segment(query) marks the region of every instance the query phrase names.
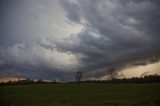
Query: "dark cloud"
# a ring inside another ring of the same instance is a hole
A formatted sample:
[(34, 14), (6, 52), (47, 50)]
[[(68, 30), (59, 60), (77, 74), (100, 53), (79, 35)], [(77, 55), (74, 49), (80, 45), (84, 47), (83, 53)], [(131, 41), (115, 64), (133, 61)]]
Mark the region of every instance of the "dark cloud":
[[(75, 69), (68, 66), (72, 65), (72, 62), (67, 62), (71, 60), (66, 61), (65, 58), (66, 54), (61, 54), (55, 51), (53, 51), (47, 50), (51, 48), (48, 48), (46, 49), (37, 45), (35, 43), (34, 47), (31, 47), (31, 45), (25, 44), (17, 44), (12, 47), (8, 47), (7, 49), (1, 48), (0, 49), (0, 77), (7, 76), (11, 76), (15, 75), (22, 76), (22, 77), (36, 79), (41, 78), (49, 80), (50, 80), (68, 81), (74, 79), (73, 71), (72, 69)], [(61, 59), (63, 60), (63, 64), (61, 60), (58, 63), (57, 59)]]
[[(0, 4), (0, 70), (0, 76), (14, 75), (18, 74), (25, 77), (64, 80), (68, 81), (73, 79), (74, 73), (78, 70), (84, 71), (84, 78), (92, 78), (90, 77), (99, 78), (105, 76), (106, 74), (110, 74), (108, 70), (113, 69), (116, 71), (121, 70), (126, 67), (135, 66), (143, 66), (154, 63), (159, 62), (160, 46), (160, 29), (160, 1), (158, 0), (75, 0), (63, 0), (51, 2), (50, 0), (46, 1), (47, 3), (43, 1), (28, 1), (16, 0), (12, 2), (2, 0)], [(74, 25), (84, 26), (83, 28), (79, 33), (75, 33)], [(57, 37), (61, 34), (65, 34), (64, 37)], [(69, 36), (67, 35), (73, 31), (74, 33)], [(68, 29), (68, 32), (60, 33)], [(72, 25), (74, 27), (67, 28)], [(73, 23), (69, 25), (68, 23)]]
[(0, 46), (6, 47), (11, 46), (16, 43), (23, 42), (21, 41), (26, 41), (30, 39), (28, 35), (27, 37), (27, 33), (25, 33), (27, 29), (27, 24), (26, 22), (28, 15), (26, 11), (28, 10), (24, 9), (25, 6), (26, 8), (26, 2), (23, 0), (12, 0), (14, 1), (6, 0), (1, 0), (0, 3), (0, 34)]
[(48, 1), (40, 0), (11, 0), (13, 1), (7, 0), (1, 0), (0, 3), (0, 77), (6, 76), (19, 75), (24, 77), (33, 78), (37, 78), (65, 80), (73, 79), (71, 74), (72, 68), (75, 69), (74, 58), (71, 54), (61, 53), (56, 50), (49, 50), (51, 46), (44, 48), (42, 43), (36, 42), (42, 39), (41, 41), (45, 41), (46, 39), (50, 38), (54, 39), (59, 37), (59, 33), (63, 35), (61, 32), (65, 33), (71, 33), (62, 27), (67, 25), (63, 21), (67, 19), (64, 16), (64, 12), (62, 8), (57, 0), (51, 1), (53, 0), (46, 0)]
[(30, 64), (9, 64), (1, 66), (0, 67), (0, 77), (9, 76), (20, 76), (24, 78), (37, 79), (43, 79), (41, 78), (48, 80), (66, 81), (69, 81), (74, 79), (74, 77), (73, 73), (69, 72), (64, 72), (55, 68), (54, 70), (54, 68), (50, 68), (43, 65), (39, 66), (37, 66), (37, 67)]
[(60, 0), (61, 4), (65, 11), (66, 9), (67, 11), (67, 17), (71, 20), (76, 22), (80, 22), (81, 21), (81, 17), (80, 13), (81, 15), (80, 9), (78, 5), (72, 2), (70, 2), (67, 0)]
[[(76, 0), (78, 1), (74, 4), (69, 1), (62, 1), (61, 3), (67, 12), (67, 15), (74, 16), (75, 12), (78, 20), (81, 16), (85, 21), (85, 27), (76, 37), (72, 35), (72, 36), (66, 39), (59, 41), (55, 41), (54, 43), (59, 51), (70, 52), (76, 54), (80, 54), (84, 56), (81, 59), (81, 64), (83, 64), (84, 70), (88, 70), (92, 71), (106, 67), (111, 67), (115, 65), (115, 64), (119, 66), (119, 64), (124, 63), (127, 61), (134, 61), (135, 59), (138, 61), (142, 59), (149, 58), (153, 57), (158, 58), (157, 56), (160, 52), (160, 42), (159, 44), (160, 37), (159, 32), (160, 34), (160, 6), (159, 8), (160, 2), (157, 0), (128, 0), (124, 1), (114, 0)], [(66, 8), (68, 4), (72, 5), (79, 6), (77, 12), (71, 10), (71, 8)], [(137, 62), (131, 65), (146, 65), (148, 62)], [(75, 21), (75, 19), (69, 18), (71, 21)]]

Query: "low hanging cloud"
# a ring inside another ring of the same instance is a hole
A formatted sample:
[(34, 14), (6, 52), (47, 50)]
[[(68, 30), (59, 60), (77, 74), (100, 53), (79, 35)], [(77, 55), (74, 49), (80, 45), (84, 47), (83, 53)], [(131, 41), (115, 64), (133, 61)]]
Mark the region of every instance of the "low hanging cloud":
[[(159, 61), (159, 57), (160, 49), (159, 44), (160, 38), (159, 34), (160, 32), (159, 27), (160, 29), (160, 6), (159, 8), (160, 2), (157, 0), (140, 0), (142, 1), (134, 0), (127, 0), (123, 1), (115, 0), (78, 0), (74, 2), (67, 0), (61, 0), (60, 2), (66, 11), (66, 15), (70, 21), (73, 21), (77, 23), (85, 25), (83, 30), (75, 36), (71, 35), (69, 38), (59, 41), (55, 41), (54, 43), (57, 49), (62, 52), (70, 52), (74, 54), (80, 54), (81, 59), (81, 63), (84, 69), (84, 70), (88, 70), (92, 71), (107, 67), (116, 67), (115, 64), (118, 66), (130, 63), (129, 65), (140, 65), (149, 64), (153, 62), (153, 58), (157, 62)], [(74, 7), (79, 10), (71, 9), (70, 5)]]
[[(88, 79), (91, 78), (100, 78), (108, 74), (110, 69), (115, 68), (114, 72), (120, 70), (126, 67), (137, 66), (144, 66), (158, 62), (159, 62), (160, 52), (160, 29), (160, 1), (158, 0), (86, 0), (57, 0), (53, 1), (49, 0), (43, 1), (44, 0), (22, 1), (18, 3), (22, 6), (18, 7), (12, 2), (7, 2), (3, 1), (3, 5), (9, 4), (7, 10), (5, 6), (1, 6), (1, 10), (0, 22), (2, 22), (0, 32), (1, 33), (0, 40), (0, 76), (18, 75), (17, 74), (25, 77), (63, 80), (67, 81), (72, 80), (76, 71), (80, 70), (84, 72), (84, 78)], [(15, 0), (17, 3), (19, 0)], [(22, 16), (19, 16), (21, 12)], [(14, 19), (14, 22), (10, 21)]]
[(51, 0), (44, 1), (42, 0), (31, 0), (33, 1), (17, 0), (12, 1), (6, 0), (1, 0), (0, 3), (0, 42), (0, 77), (11, 76), (20, 76), (28, 78), (38, 78), (56, 80), (63, 80), (67, 81), (73, 79), (72, 71), (76, 69), (79, 65), (76, 57), (72, 54), (60, 52), (55, 49), (50, 50), (49, 48), (44, 48), (40, 42), (47, 42), (48, 45), (47, 39), (57, 39), (65, 37), (70, 34), (70, 29), (73, 29), (73, 32), (78, 30), (79, 26), (72, 26), (66, 23), (66, 18), (64, 12), (59, 3), (58, 0), (53, 1)]
[(70, 54), (62, 53), (55, 50), (52, 50), (46, 49), (40, 46), (35, 44), (34, 47), (29, 46), (31, 45), (23, 44), (17, 44), (12, 47), (9, 47), (5, 49), (1, 48), (0, 61), (1, 59), (0, 68), (0, 77), (7, 76), (17, 75), (23, 77), (36, 79), (35, 78), (51, 79), (52, 80), (54, 79), (63, 81), (67, 81), (72, 78), (73, 78), (73, 75), (71, 74), (72, 70), (76, 68), (77, 66), (77, 64), (74, 56)]

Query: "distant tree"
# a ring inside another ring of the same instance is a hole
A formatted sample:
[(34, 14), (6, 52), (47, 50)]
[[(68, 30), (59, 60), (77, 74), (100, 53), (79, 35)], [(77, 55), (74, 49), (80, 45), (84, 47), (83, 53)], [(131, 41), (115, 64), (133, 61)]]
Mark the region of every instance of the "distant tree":
[(56, 83), (56, 80), (52, 80), (51, 83)]
[(145, 72), (141, 74), (140, 77), (143, 78), (146, 76), (147, 76), (148, 72)]
[(77, 71), (75, 76), (75, 80), (78, 82), (80, 82), (82, 77), (83, 72), (81, 71)]
[(45, 82), (41, 79), (38, 79), (37, 82), (38, 83), (42, 83)]
[(19, 75), (18, 77), (18, 81), (20, 84), (21, 80), (21, 77)]
[(143, 78), (145, 82), (146, 83), (147, 83), (147, 79), (148, 80), (146, 76), (147, 76), (148, 72), (145, 72), (141, 74), (140, 77), (141, 78)]
[(108, 72), (110, 76), (111, 81), (112, 80), (116, 79), (117, 73), (115, 70), (115, 68), (110, 68), (108, 71)]

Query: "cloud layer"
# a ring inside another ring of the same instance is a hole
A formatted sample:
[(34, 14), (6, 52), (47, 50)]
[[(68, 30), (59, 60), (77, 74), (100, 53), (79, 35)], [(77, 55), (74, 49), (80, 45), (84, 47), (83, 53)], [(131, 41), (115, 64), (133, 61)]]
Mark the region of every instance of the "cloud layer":
[[(122, 62), (126, 65), (128, 61), (133, 61), (130, 63), (137, 61), (143, 61), (141, 60), (147, 61), (152, 57), (158, 59), (157, 55), (158, 55), (160, 51), (159, 46), (160, 20), (159, 21), (160, 14), (159, 10), (160, 10), (159, 6), (160, 2), (157, 0), (144, 0), (140, 1), (136, 0), (128, 0), (124, 1), (114, 0), (85, 0), (74, 2), (64, 0), (60, 0), (62, 5), (66, 11), (66, 15), (70, 20), (81, 24), (81, 23), (85, 24), (83, 30), (75, 36), (71, 36), (63, 41), (55, 42), (57, 49), (64, 52), (70, 52), (74, 54), (81, 54), (85, 58), (81, 58), (81, 63), (85, 68), (85, 70), (94, 70), (107, 67), (115, 67), (120, 65), (123, 66)], [(70, 8), (70, 5), (74, 5), (73, 7), (77, 9)]]
[[(49, 0), (45, 1), (41, 0), (40, 1), (36, 0), (25, 2), (23, 1), (19, 2), (21, 6), (17, 7), (15, 3), (19, 1), (17, 0), (13, 2), (8, 2), (2, 1), (3, 6), (1, 6), (1, 16), (0, 22), (3, 22), (0, 26), (0, 43), (0, 75), (2, 76), (16, 74), (34, 78), (35, 77), (49, 79), (72, 80), (76, 71), (81, 70), (85, 73), (85, 78), (96, 77), (102, 77), (108, 73), (108, 69), (115, 67), (118, 71), (125, 67), (151, 64), (159, 61), (160, 46), (160, 29), (160, 4), (159, 0), (122, 0), (124, 1), (116, 0), (60, 0), (53, 1)], [(10, 7), (7, 10), (6, 6)]]

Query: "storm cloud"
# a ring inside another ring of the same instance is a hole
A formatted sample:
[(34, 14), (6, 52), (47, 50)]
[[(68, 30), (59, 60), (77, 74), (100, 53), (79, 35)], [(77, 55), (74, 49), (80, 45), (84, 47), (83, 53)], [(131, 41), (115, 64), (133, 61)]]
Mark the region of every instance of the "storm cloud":
[[(57, 49), (61, 51), (74, 53), (83, 55), (84, 58), (81, 58), (81, 62), (86, 69), (87, 70), (95, 70), (101, 68), (114, 66), (114, 64), (119, 65), (123, 63), (128, 64), (127, 62), (136, 62), (130, 65), (141, 65), (148, 64), (148, 62), (143, 62), (146, 61), (153, 60), (153, 58), (159, 58), (158, 56), (160, 51), (159, 46), (160, 36), (159, 38), (160, 29), (159, 31), (160, 25), (160, 19), (159, 21), (160, 13), (160, 7), (159, 9), (160, 2), (157, 0), (144, 0), (140, 1), (136, 0), (128, 0), (124, 1), (114, 0), (80, 0), (75, 3), (64, 0), (61, 1), (62, 6), (67, 5), (73, 5), (79, 9), (78, 12), (79, 13), (75, 18), (79, 15), (79, 19), (82, 19), (81, 22), (77, 21), (79, 23), (85, 22), (85, 26), (83, 30), (75, 36), (71, 36), (71, 37), (63, 41), (55, 42)], [(66, 16), (74, 16), (75, 12), (70, 8), (66, 9)], [(76, 21), (74, 19), (68, 18), (72, 21)], [(144, 61), (142, 62), (137, 62), (135, 61)]]
[[(159, 0), (86, 0), (45, 0), (47, 1), (39, 0), (27, 1), (13, 0), (13, 2), (5, 1), (1, 0), (1, 10), (0, 23), (1, 21), (0, 30), (0, 76), (5, 76), (14, 74), (18, 74), (26, 77), (37, 78), (51, 79), (68, 80), (72, 80), (76, 71), (80, 70), (84, 72), (84, 76), (87, 80), (91, 77), (102, 77), (108, 73), (108, 70), (114, 67), (117, 71), (129, 66), (143, 66), (159, 62), (160, 46), (160, 29), (160, 4)], [(16, 3), (20, 4), (18, 7)]]

